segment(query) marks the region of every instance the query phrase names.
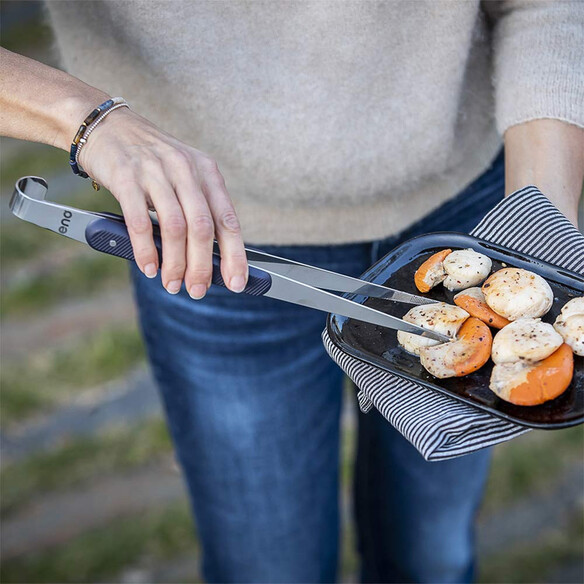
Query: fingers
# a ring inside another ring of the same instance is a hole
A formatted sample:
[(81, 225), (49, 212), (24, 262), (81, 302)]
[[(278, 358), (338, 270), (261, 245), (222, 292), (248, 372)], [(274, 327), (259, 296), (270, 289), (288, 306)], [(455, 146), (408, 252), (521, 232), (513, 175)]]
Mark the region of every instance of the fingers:
[(162, 251), (163, 259), (161, 269), (161, 279), (164, 287), (170, 294), (176, 294), (180, 291), (186, 270), (186, 255), (187, 223), (181, 206), (173, 190), (168, 182), (150, 177), (147, 183), (146, 187), (157, 213), (162, 241)]
[(179, 168), (174, 168), (174, 176), (179, 178), (176, 182), (176, 191), (188, 222), (187, 253), (187, 268), (185, 283), (192, 298), (201, 298), (210, 284), (212, 273), (212, 261), (213, 237), (217, 237), (221, 251), (221, 268), (222, 276), (228, 288), (235, 292), (241, 292), (245, 287), (247, 280), (247, 263), (237, 217), (226, 190), (224, 182), (215, 162), (205, 157), (197, 159), (197, 167), (183, 165)]
[(163, 256), (161, 271), (162, 284), (171, 295), (178, 293), (184, 281), (187, 292), (195, 299), (202, 299), (211, 284), (212, 268), (213, 238), (217, 238), (221, 252), (221, 274), (228, 288), (235, 292), (241, 292), (246, 286), (248, 275), (247, 261), (238, 220), (232, 203), (226, 189), (224, 180), (215, 162), (204, 154), (194, 150), (166, 150), (163, 155), (146, 159), (135, 174), (140, 179), (126, 182), (127, 187), (116, 185), (117, 197), (121, 204), (128, 228), (137, 265), (149, 277), (154, 277), (159, 266), (158, 254), (152, 238), (152, 227), (148, 211), (150, 204), (156, 209), (160, 227)]
[(176, 192), (186, 218), (187, 226), (187, 245), (186, 250), (187, 266), (185, 276), (185, 287), (190, 296), (195, 299), (203, 298), (211, 284), (212, 272), (212, 260), (214, 229), (213, 218), (209, 209), (207, 202), (193, 176), (190, 173), (177, 183)]
[(152, 278), (156, 276), (158, 268), (158, 253), (153, 241), (152, 234), (152, 223), (148, 214), (147, 206), (144, 193), (137, 183), (133, 183), (130, 187), (122, 190), (125, 191), (118, 196), (134, 252), (135, 260), (139, 268), (147, 277)]
[(248, 277), (248, 266), (239, 221), (232, 203), (227, 191), (224, 180), (214, 161), (209, 161), (203, 171), (201, 185), (206, 197), (214, 220), (215, 232), (221, 252), (221, 273), (226, 284), (233, 292), (241, 292), (245, 288)]

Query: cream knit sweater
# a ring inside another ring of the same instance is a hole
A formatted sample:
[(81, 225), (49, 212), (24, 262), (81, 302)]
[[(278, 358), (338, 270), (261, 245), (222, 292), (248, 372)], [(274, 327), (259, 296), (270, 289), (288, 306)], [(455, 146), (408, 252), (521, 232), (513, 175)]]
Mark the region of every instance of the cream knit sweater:
[(584, 2), (507, 1), (481, 3), (477, 0), (333, 1), (204, 1), (51, 1), (47, 3), (66, 71), (114, 95), (123, 95), (135, 110), (175, 136), (217, 158), (242, 223), (245, 241), (254, 244), (325, 244), (373, 240), (398, 232), (459, 192), (486, 169), (502, 145), (500, 136), (511, 125), (537, 118), (558, 118), (584, 127)]

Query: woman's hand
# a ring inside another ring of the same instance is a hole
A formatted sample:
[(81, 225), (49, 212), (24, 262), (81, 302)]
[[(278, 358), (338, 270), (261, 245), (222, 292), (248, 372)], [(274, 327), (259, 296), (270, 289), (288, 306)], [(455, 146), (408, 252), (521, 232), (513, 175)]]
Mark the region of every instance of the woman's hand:
[[(156, 210), (160, 224), (163, 250), (162, 281), (167, 291), (176, 294), (184, 281), (188, 293), (195, 298), (203, 297), (211, 282), (213, 237), (217, 238), (221, 251), (221, 270), (224, 281), (232, 291), (241, 292), (247, 283), (247, 263), (237, 217), (216, 162), (205, 154), (183, 143), (155, 127), (152, 123), (126, 108), (120, 108), (108, 115), (94, 130), (79, 155), (79, 161), (88, 174), (109, 189), (120, 203), (127, 223), (137, 264), (148, 277), (155, 277), (158, 267), (158, 256), (152, 236), (152, 226), (148, 213), (149, 205)], [(92, 110), (109, 98), (107, 94), (68, 74), (0, 47), (0, 134), (16, 138), (49, 144), (67, 151), (81, 123)]]
[(99, 183), (108, 188), (120, 203), (130, 235), (136, 262), (144, 274), (152, 278), (157, 274), (158, 257), (152, 236), (152, 226), (148, 211), (149, 206), (157, 212), (162, 237), (163, 257), (161, 272), (163, 285), (170, 294), (177, 294), (183, 281), (190, 296), (196, 299), (203, 297), (211, 283), (213, 238), (217, 238), (221, 251), (221, 270), (224, 281), (233, 292), (241, 292), (247, 283), (247, 263), (239, 223), (223, 178), (215, 161), (204, 153), (183, 143), (155, 127), (152, 123), (126, 108), (120, 108), (112, 113), (95, 128), (79, 156), (79, 161), (84, 170)]

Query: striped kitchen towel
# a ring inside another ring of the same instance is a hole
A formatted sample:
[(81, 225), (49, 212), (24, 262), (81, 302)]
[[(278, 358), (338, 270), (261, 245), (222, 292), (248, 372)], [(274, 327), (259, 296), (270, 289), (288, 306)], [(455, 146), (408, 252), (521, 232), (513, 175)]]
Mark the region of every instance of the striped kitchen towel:
[[(323, 342), (329, 354), (354, 382), (359, 389), (358, 398), (360, 407), (364, 412), (375, 406), (388, 421), (409, 441), (414, 445), (426, 460), (434, 461), (454, 458), (510, 439), (528, 431), (526, 428), (490, 415), (447, 396), (362, 362), (347, 354), (334, 345), (325, 329), (323, 333)], [(471, 235), (505, 246), (575, 272), (584, 273), (584, 237), (550, 202), (536, 187), (530, 186), (517, 191), (505, 199), (486, 215)]]

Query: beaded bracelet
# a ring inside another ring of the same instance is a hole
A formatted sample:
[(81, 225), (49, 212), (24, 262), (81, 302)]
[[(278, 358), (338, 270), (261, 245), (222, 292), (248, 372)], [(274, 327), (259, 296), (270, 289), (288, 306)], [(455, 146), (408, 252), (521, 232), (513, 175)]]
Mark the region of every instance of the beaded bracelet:
[[(129, 104), (121, 97), (115, 97), (108, 100), (96, 108), (88, 115), (79, 128), (72, 142), (70, 152), (69, 163), (73, 173), (83, 178), (90, 178), (88, 174), (79, 166), (78, 157), (90, 134), (101, 121), (110, 113), (116, 109), (123, 107), (129, 107)], [(92, 186), (97, 191), (100, 187), (98, 183), (92, 179)]]

